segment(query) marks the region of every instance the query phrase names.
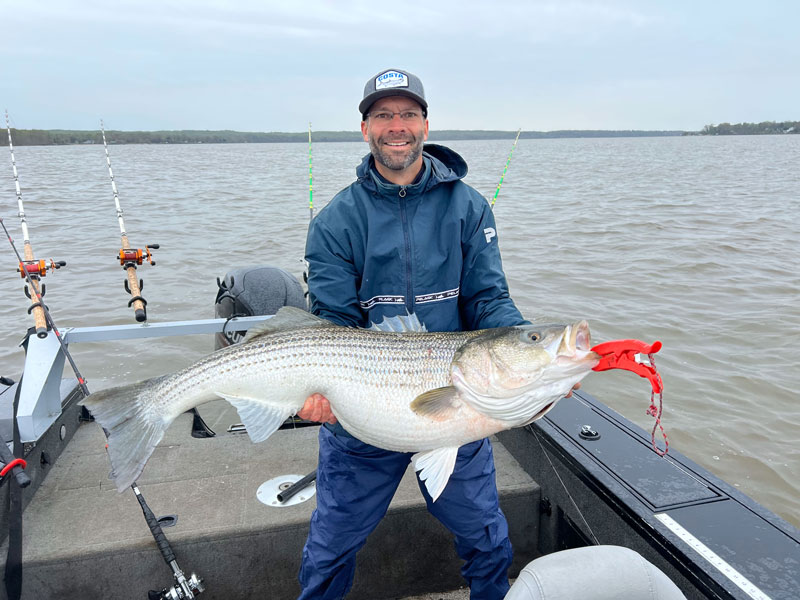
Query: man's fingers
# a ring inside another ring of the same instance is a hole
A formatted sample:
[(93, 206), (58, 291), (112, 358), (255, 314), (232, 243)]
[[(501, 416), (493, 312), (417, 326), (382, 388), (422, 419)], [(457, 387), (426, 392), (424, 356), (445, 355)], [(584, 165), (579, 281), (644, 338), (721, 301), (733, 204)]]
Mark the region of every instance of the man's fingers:
[(319, 394), (313, 394), (307, 398), (302, 408), (297, 413), (298, 416), (304, 419), (313, 421), (316, 413), (319, 400), (319, 398), (324, 398)]
[(316, 402), (314, 409), (314, 421), (321, 422), (325, 422), (330, 414), (330, 407), (328, 402), (326, 398), (320, 397)]
[(330, 424), (335, 424), (337, 421), (331, 410), (329, 401), (325, 397), (320, 395), (320, 401), (318, 402), (318, 406), (320, 410), (320, 414), (318, 420), (320, 422), (326, 422)]
[(297, 416), (308, 421), (319, 422), (326, 422), (334, 425), (337, 421), (331, 410), (329, 401), (321, 394), (315, 393), (307, 398), (302, 408), (297, 412)]

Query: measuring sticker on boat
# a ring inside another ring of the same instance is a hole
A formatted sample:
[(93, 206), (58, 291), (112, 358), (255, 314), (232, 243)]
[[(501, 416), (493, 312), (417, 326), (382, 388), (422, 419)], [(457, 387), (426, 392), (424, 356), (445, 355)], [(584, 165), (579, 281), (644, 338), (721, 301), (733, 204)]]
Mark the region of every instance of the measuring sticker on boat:
[(409, 87), (408, 79), (405, 74), (395, 71), (388, 71), (378, 76), (375, 81), (376, 92), (377, 90), (401, 87)]
[(671, 517), (664, 513), (660, 513), (653, 516), (665, 525), (682, 540), (698, 553), (749, 596), (754, 600), (772, 600), (742, 574)]

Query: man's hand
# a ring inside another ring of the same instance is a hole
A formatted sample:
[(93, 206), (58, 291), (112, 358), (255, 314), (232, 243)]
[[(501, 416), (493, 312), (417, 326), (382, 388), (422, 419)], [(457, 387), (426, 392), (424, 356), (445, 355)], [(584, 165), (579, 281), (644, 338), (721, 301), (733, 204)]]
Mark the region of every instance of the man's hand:
[(334, 424), (338, 421), (331, 411), (329, 401), (322, 394), (316, 393), (307, 398), (302, 408), (297, 412), (297, 416), (303, 419), (315, 422)]
[(581, 386), (581, 384), (580, 383), (576, 383), (573, 387), (564, 397), (567, 398), (571, 397), (574, 390), (578, 390)]

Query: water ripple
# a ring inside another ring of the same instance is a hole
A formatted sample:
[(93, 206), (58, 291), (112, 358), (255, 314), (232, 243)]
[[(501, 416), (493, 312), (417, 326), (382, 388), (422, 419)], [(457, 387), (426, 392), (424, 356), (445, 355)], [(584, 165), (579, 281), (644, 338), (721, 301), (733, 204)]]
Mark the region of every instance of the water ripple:
[[(619, 338), (660, 339), (665, 345), (657, 360), (665, 382), (665, 425), (675, 447), (796, 524), (800, 526), (800, 469), (797, 341), (800, 334), (800, 219), (799, 136), (520, 140), (495, 207), (499, 239), (512, 294), (527, 317), (588, 318), (596, 341)], [(272, 263), (300, 277), (309, 201), (307, 144), (241, 144), (211, 145), (110, 146), (111, 158), (132, 246), (158, 242), (157, 266), (139, 268), (153, 322), (211, 317), (217, 277), (238, 266)], [(47, 276), (47, 300), (59, 327), (133, 322), (118, 261), (119, 233), (102, 146), (18, 147), (16, 158), (36, 256), (66, 260), (68, 267)], [(172, 371), (212, 349), (208, 337), (189, 336), (178, 340), (76, 345), (73, 350), (93, 389)], [(15, 376), (22, 369), (21, 337), (30, 320), (8, 247), (0, 277), (0, 375)], [(350, 183), (366, 146), (359, 143), (314, 145), (314, 207), (321, 208), (340, 189)], [(611, 372), (589, 376), (584, 388), (649, 430), (649, 385), (628, 373)], [(450, 143), (471, 165), (466, 181), (492, 199), (510, 148), (508, 141)], [(0, 169), (0, 188), (7, 190), (0, 211), (15, 236), (18, 230), (11, 168)]]

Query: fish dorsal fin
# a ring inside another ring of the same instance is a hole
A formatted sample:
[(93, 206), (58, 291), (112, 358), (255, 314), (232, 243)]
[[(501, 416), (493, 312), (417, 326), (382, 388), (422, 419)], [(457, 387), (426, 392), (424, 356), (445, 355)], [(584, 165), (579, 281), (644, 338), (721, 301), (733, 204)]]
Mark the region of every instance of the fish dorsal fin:
[(219, 396), (223, 398), (236, 408), (250, 438), (255, 443), (264, 441), (274, 433), (294, 411), (289, 404), (283, 406), (268, 404), (260, 400), (217, 392)]
[(436, 501), (444, 489), (454, 469), (459, 447), (445, 447), (414, 454), (411, 458), (415, 470), (419, 472), (419, 479), (425, 482), (425, 486), (432, 500)]
[(400, 333), (409, 332), (427, 332), (426, 328), (419, 320), (414, 313), (405, 315), (399, 315), (391, 317), (385, 317), (381, 323), (373, 323), (369, 329), (379, 331), (396, 332)]
[(452, 386), (448, 386), (427, 391), (419, 395), (411, 402), (410, 407), (413, 412), (421, 416), (427, 417), (437, 421), (442, 421), (452, 416), (462, 405), (457, 389)]
[(337, 326), (331, 322), (316, 316), (300, 308), (289, 306), (284, 306), (279, 309), (276, 315), (255, 327), (251, 328), (248, 332), (243, 341), (248, 342), (259, 336), (272, 334), (283, 331), (308, 327), (323, 326)]

